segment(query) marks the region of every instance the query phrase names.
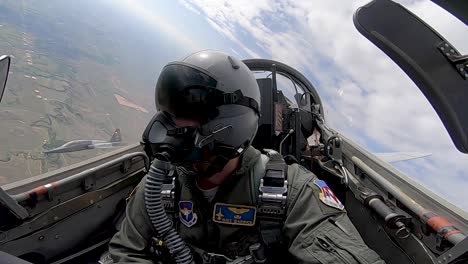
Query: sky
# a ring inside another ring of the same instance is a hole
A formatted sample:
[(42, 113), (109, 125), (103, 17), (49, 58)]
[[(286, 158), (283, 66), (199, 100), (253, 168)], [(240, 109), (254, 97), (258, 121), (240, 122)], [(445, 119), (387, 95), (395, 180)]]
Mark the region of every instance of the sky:
[[(324, 103), (325, 117), (330, 126), (372, 152), (418, 151), (433, 154), (429, 157), (411, 161), (395, 163), (394, 166), (421, 184), (468, 212), (468, 200), (465, 193), (468, 186), (468, 155), (458, 152), (436, 113), (421, 92), (396, 64), (358, 32), (353, 25), (352, 18), (354, 11), (369, 1), (294, 1), (280, 0), (274, 1), (258, 0), (254, 1), (184, 0), (158, 2), (125, 0), (114, 6), (149, 26), (149, 35), (153, 30), (162, 36), (165, 41), (170, 41), (176, 51), (172, 53), (172, 60), (180, 59), (191, 52), (203, 49), (216, 49), (225, 51), (241, 58), (265, 58), (277, 60), (294, 67), (303, 73), (316, 87)], [(468, 30), (466, 26), (444, 10), (431, 2), (423, 0), (399, 0), (401, 4), (419, 16), (445, 37), (462, 53), (468, 53)]]

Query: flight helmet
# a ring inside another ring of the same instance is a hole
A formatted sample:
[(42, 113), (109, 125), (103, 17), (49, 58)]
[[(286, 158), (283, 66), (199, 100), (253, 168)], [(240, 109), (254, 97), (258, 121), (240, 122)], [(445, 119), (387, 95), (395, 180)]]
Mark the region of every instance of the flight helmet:
[[(159, 76), (155, 91), (156, 106), (170, 121), (178, 118), (196, 120), (201, 124), (195, 130), (190, 128), (183, 130), (179, 129), (190, 142), (191, 150), (184, 154), (183, 159), (188, 162), (203, 162), (207, 152), (216, 159), (208, 162), (210, 166), (208, 175), (222, 170), (228, 161), (240, 155), (251, 143), (257, 131), (260, 106), (260, 91), (255, 77), (248, 67), (240, 60), (228, 54), (217, 51), (205, 50), (190, 55), (181, 61), (172, 62), (166, 65)], [(187, 149), (187, 142), (184, 147)]]

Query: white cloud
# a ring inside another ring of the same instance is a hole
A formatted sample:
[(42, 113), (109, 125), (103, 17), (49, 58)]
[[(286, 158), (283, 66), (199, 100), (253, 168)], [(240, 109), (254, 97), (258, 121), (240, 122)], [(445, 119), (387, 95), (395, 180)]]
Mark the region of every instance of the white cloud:
[(235, 50), (235, 49), (231, 47), (230, 49), (235, 55), (240, 57), (240, 56), (239, 52)]
[(227, 25), (219, 24), (211, 19), (206, 17), (206, 21), (216, 30), (232, 41), (244, 50), (249, 56), (254, 57), (260, 57), (259, 55), (250, 49), (237, 39), (234, 35), (232, 31)]
[(178, 0), (179, 5), (180, 4), (190, 11), (191, 11), (198, 15), (201, 15), (200, 11), (197, 10), (196, 7), (195, 7), (190, 3), (186, 1), (182, 0)]
[[(155, 13), (150, 9), (143, 3), (138, 1), (127, 0), (123, 0), (118, 2), (119, 4), (114, 6), (124, 8), (126, 12), (135, 14), (133, 15), (138, 18), (142, 20), (153, 27), (158, 31), (164, 34), (176, 44), (185, 49), (192, 51), (200, 50), (201, 48), (197, 42), (192, 39), (187, 37), (184, 33), (181, 33), (181, 30), (175, 25), (168, 22), (164, 17), (160, 15)], [(189, 3), (184, 7), (189, 8)], [(112, 1), (113, 5), (116, 2)]]
[[(353, 12), (359, 7), (365, 4), (369, 0), (351, 1), (243, 1), (187, 0), (191, 5), (196, 6), (214, 28), (254, 57), (261, 51), (278, 60), (309, 73), (309, 78), (318, 81), (315, 85), (325, 104), (327, 119), (332, 126), (365, 147), (372, 148), (372, 142), (377, 142), (391, 151), (417, 151), (434, 153), (431, 157), (397, 166), (402, 170), (432, 190), (468, 211), (468, 203), (467, 199), (461, 199), (468, 184), (468, 157), (456, 151), (454, 146), (435, 112), (420, 91), (396, 64), (370, 42), (358, 33), (353, 24), (352, 19)], [(430, 1), (401, 1), (406, 7), (418, 14), (456, 46), (462, 52), (468, 52), (467, 27), (452, 17)], [(242, 36), (242, 32), (247, 32), (247, 36)]]

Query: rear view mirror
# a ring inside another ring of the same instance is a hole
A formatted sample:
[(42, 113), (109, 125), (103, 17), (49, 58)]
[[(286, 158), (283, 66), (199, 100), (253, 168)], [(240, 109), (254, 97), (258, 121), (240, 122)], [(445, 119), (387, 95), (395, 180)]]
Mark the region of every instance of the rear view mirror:
[(0, 103), (6, 86), (6, 84), (8, 77), (11, 59), (9, 56), (5, 55), (4, 55), (0, 57)]
[(442, 36), (423, 21), (402, 6), (389, 0), (375, 0), (355, 11), (354, 23), (358, 31), (388, 55), (395, 63), (399, 65), (420, 89), (436, 111), (451, 137), (458, 150), (468, 154), (468, 56), (463, 56), (446, 40)]

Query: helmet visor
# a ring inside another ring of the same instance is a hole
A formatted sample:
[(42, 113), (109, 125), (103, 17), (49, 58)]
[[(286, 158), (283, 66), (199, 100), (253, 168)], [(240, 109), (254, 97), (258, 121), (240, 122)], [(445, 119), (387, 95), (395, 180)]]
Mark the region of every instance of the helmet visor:
[(172, 117), (197, 120), (201, 123), (205, 123), (218, 115), (216, 97), (216, 92), (217, 81), (206, 73), (199, 69), (180, 63), (174, 63), (166, 66), (160, 74), (156, 87), (156, 105), (159, 110), (169, 113)]
[(179, 153), (180, 164), (185, 163), (191, 164), (196, 163), (211, 163), (215, 158), (220, 156), (227, 160), (231, 159), (240, 154), (239, 149), (234, 146), (231, 146), (223, 143), (228, 135), (230, 134), (231, 126), (226, 126), (207, 133), (206, 125), (195, 129), (191, 128), (182, 128), (187, 132), (184, 136), (187, 141), (185, 146), (190, 146), (183, 152)]

